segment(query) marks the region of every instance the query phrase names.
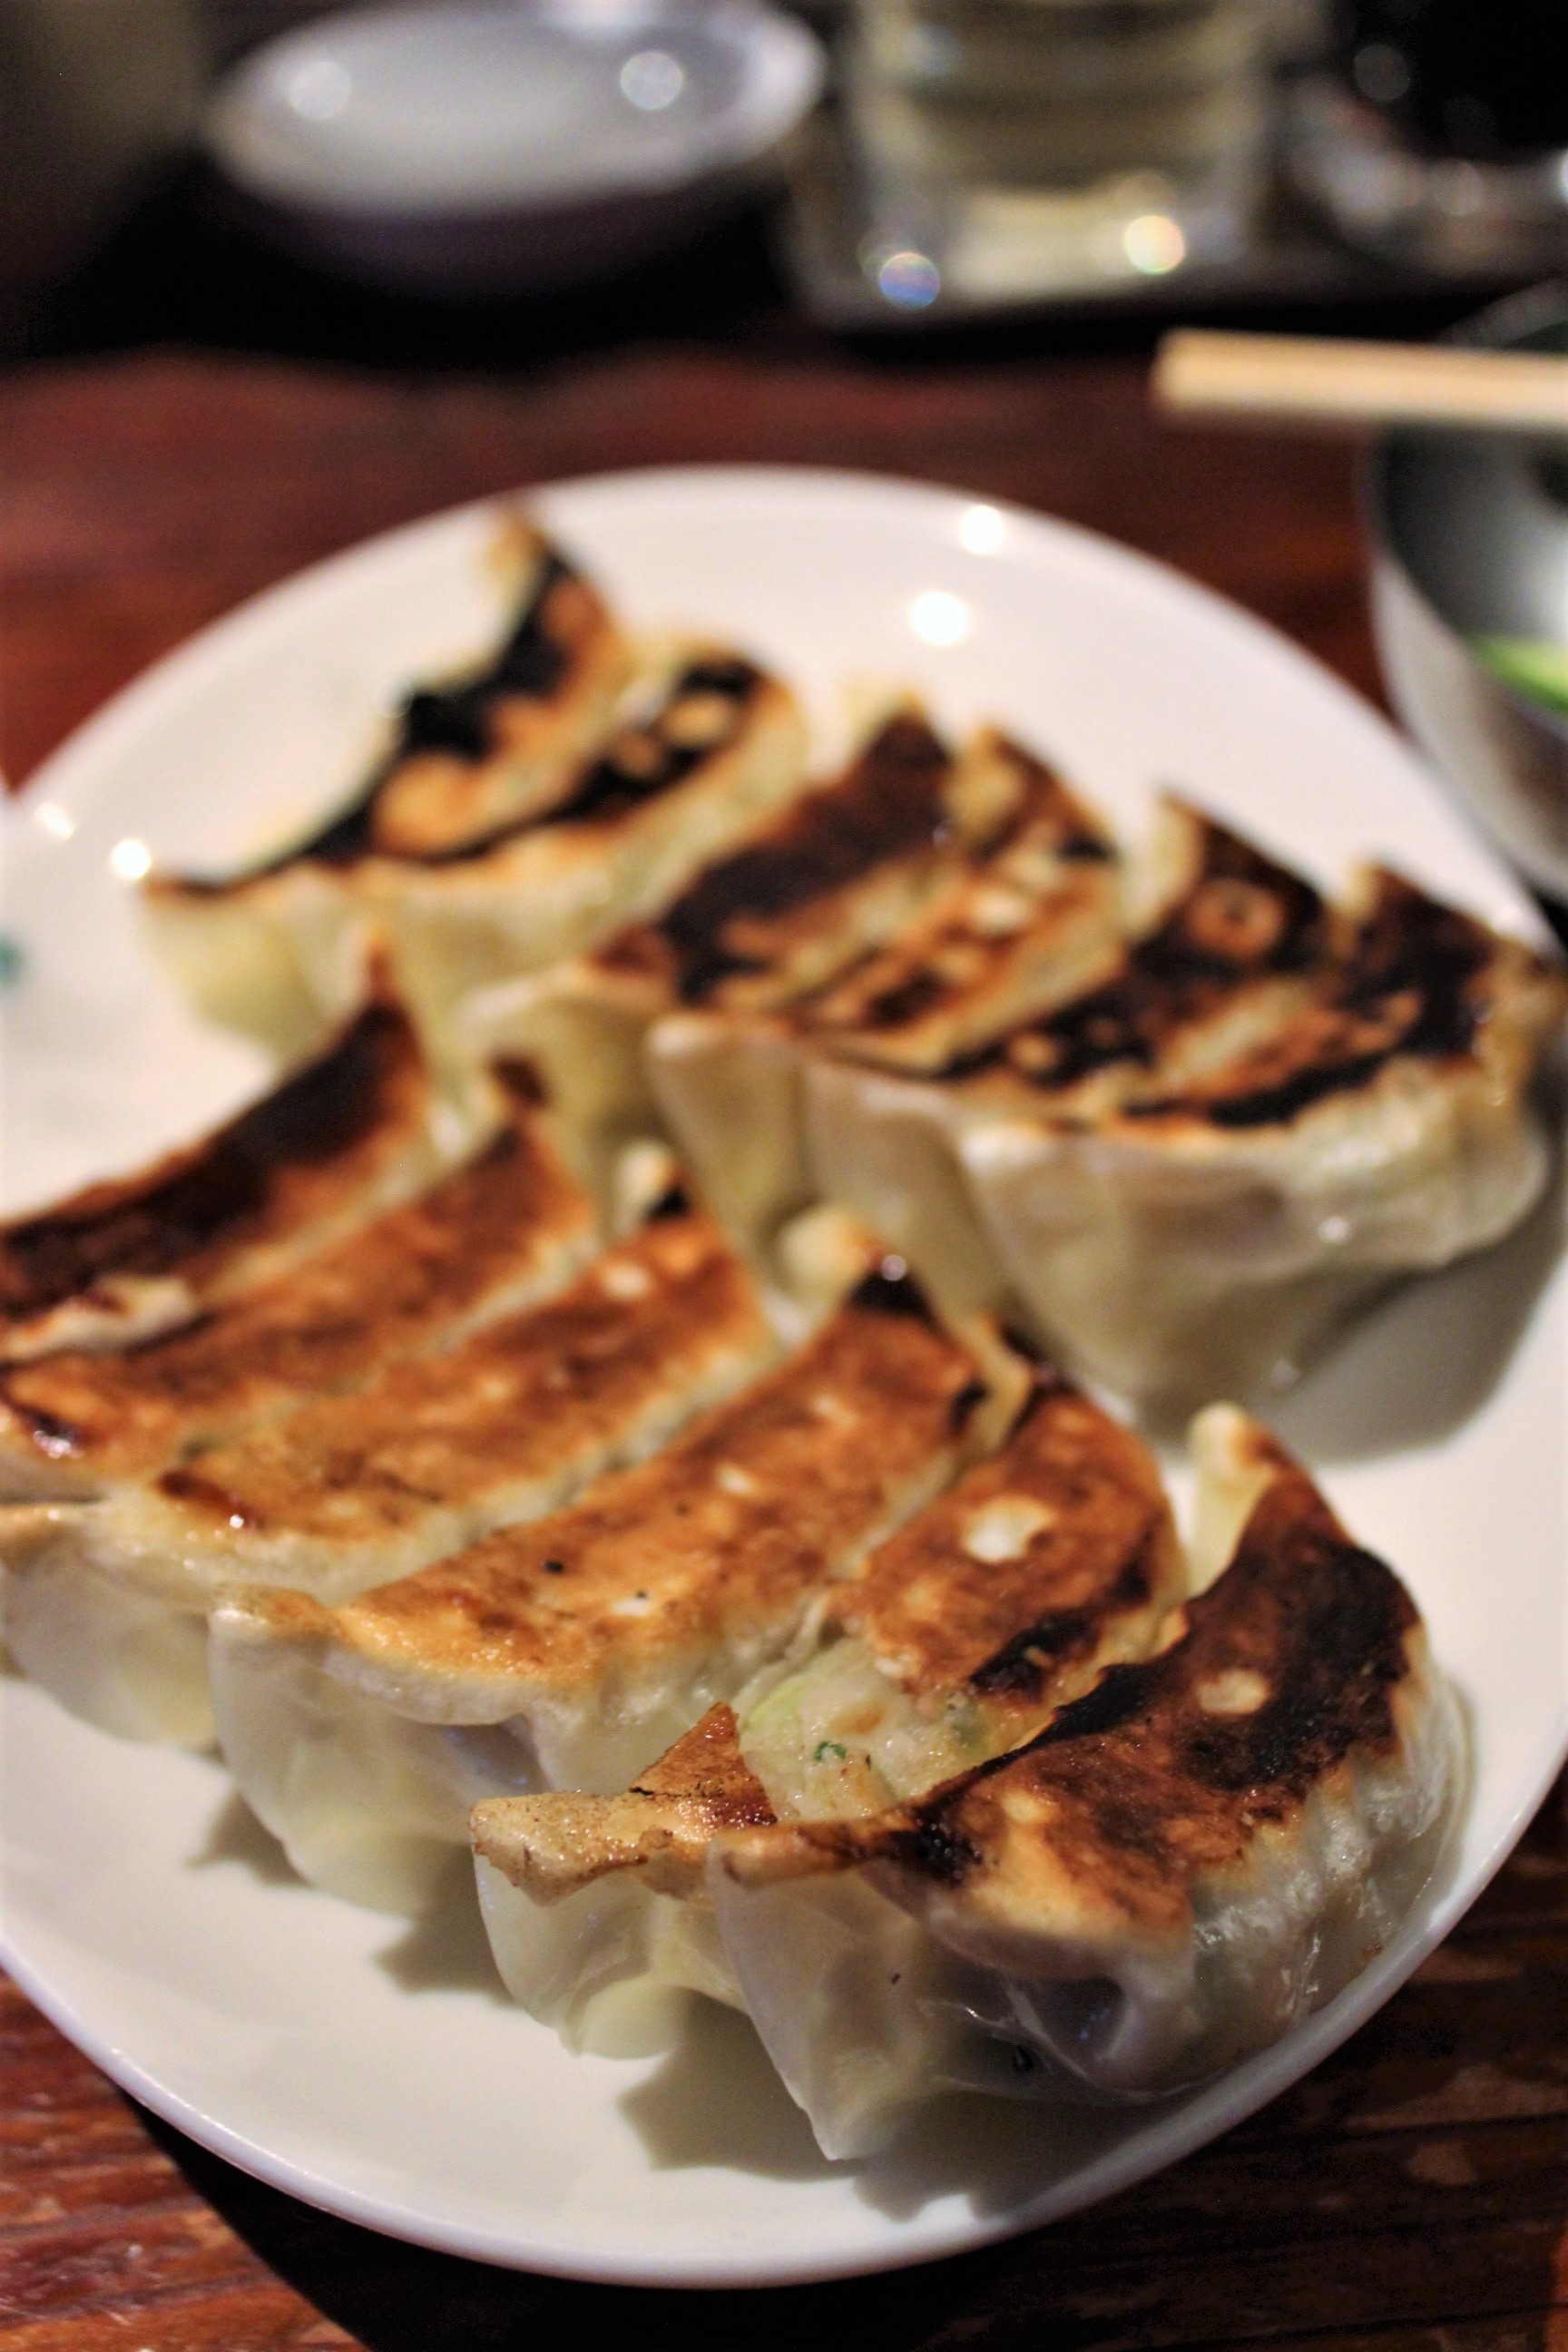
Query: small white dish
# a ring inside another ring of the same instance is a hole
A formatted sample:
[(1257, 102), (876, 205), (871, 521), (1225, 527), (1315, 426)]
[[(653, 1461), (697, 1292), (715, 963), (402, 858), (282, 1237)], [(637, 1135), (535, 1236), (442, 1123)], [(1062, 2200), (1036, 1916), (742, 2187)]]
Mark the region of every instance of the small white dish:
[[(417, 2242), (500, 2263), (623, 2284), (718, 2286), (805, 2281), (920, 2262), (1024, 2231), (1131, 2185), (1247, 2116), (1334, 2049), (1393, 1992), (1472, 1900), (1526, 1825), (1568, 1747), (1568, 1275), (1561, 1190), (1502, 1247), (1399, 1293), (1273, 1413), (1353, 1531), (1408, 1579), (1467, 1708), (1472, 1780), (1456, 1844), (1399, 1935), (1338, 2000), (1273, 2048), (1185, 2097), (1120, 2112), (943, 2101), (891, 2156), (866, 2167), (826, 2164), (743, 2021), (713, 2010), (663, 2059), (576, 2059), (501, 1995), (472, 1908), (456, 1900), (442, 1926), (405, 1927), (296, 1884), (213, 1759), (123, 1744), (72, 1720), (34, 1685), (0, 1681), (0, 1912), (6, 1963), (53, 2019), (128, 2091), (207, 2147), (318, 2207)], [(784, 671), (841, 741), (847, 686), (907, 680), (951, 727), (996, 718), (1049, 753), (1120, 827), (1141, 825), (1153, 788), (1174, 782), (1326, 882), (1378, 855), (1493, 920), (1541, 938), (1524, 894), (1444, 801), (1406, 744), (1345, 687), (1260, 623), (1154, 563), (1073, 529), (962, 495), (826, 471), (720, 467), (608, 477), (540, 492), (529, 501), (637, 626), (682, 625), (732, 640)], [(262, 1078), (257, 1059), (194, 1022), (146, 953), (129, 883), (153, 861), (222, 869), (342, 792), (402, 687), (471, 655), (503, 619), (484, 560), (497, 510), (475, 507), (375, 541), (276, 589), (195, 639), (107, 708), (39, 772), (5, 825), (17, 966), (5, 1019), (6, 1206), (133, 1163), (229, 1109)]]
[(259, 227), (280, 242), (408, 290), (447, 296), (514, 293), (611, 267), (654, 249), (748, 186), (819, 95), (825, 66), (818, 43), (798, 20), (745, 0), (460, 0), (331, 16), (276, 40), (241, 62), (215, 92), (205, 122), (205, 147)]

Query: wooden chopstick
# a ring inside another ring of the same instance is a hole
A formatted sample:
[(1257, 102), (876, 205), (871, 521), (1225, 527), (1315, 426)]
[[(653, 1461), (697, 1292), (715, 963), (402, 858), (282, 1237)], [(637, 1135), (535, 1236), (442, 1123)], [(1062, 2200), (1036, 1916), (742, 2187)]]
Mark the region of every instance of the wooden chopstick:
[(1568, 433), (1568, 358), (1542, 354), (1180, 329), (1164, 337), (1156, 356), (1150, 387), (1155, 403), (1171, 414), (1313, 423), (1340, 426), (1426, 424)]

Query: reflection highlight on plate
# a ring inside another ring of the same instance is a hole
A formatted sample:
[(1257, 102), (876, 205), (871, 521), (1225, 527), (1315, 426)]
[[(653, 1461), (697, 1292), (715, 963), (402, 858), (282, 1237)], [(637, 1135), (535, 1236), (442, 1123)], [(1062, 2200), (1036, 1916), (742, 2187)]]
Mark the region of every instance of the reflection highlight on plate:
[(343, 65), (328, 56), (316, 56), (302, 61), (289, 78), (287, 91), (288, 103), (295, 112), (310, 121), (327, 121), (343, 113), (353, 94), (353, 80)]
[(966, 551), (979, 556), (999, 552), (1005, 536), (1006, 521), (1000, 509), (988, 504), (977, 503), (965, 509), (960, 519), (957, 534), (959, 544)]
[(678, 61), (666, 51), (652, 49), (636, 52), (623, 66), (617, 79), (623, 95), (631, 105), (645, 112), (661, 111), (675, 102), (685, 87), (686, 74)]
[(150, 872), (153, 863), (152, 852), (145, 843), (136, 837), (124, 837), (110, 851), (109, 861), (111, 869), (118, 878), (128, 883), (139, 882)]
[(950, 647), (964, 642), (972, 633), (973, 623), (971, 609), (964, 600), (946, 590), (928, 590), (918, 594), (908, 606), (909, 626), (921, 642), (934, 647)]

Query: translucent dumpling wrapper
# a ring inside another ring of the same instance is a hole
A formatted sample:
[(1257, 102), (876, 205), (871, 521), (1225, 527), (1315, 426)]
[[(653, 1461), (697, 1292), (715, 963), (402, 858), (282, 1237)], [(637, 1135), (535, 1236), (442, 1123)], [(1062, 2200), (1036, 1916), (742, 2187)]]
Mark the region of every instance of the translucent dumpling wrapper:
[(459, 1025), (465, 1047), (477, 1060), (500, 1053), (526, 1056), (538, 1071), (580, 1166), (602, 1195), (610, 1191), (616, 1152), (632, 1138), (658, 1132), (659, 1122), (643, 1061), (643, 1041), (652, 1022), (679, 1006), (744, 1013), (773, 1010), (825, 983), (908, 920), (952, 878), (959, 838), (993, 822), (991, 778), (954, 760), (912, 705), (889, 715), (837, 778), (816, 787), (696, 877), (657, 919), (624, 929), (590, 954), (479, 991), (463, 1004)]
[(20, 1362), (58, 1350), (123, 1349), (190, 1322), (209, 1308), (291, 1266), (428, 1182), (462, 1147), (471, 1126), (459, 1103), (438, 1091), (405, 1012), (382, 992), (353, 1014), (329, 1046), (222, 1127), (131, 1176), (101, 1182), (0, 1224), (0, 1363)]
[(289, 1052), (301, 1050), (360, 993), (367, 958), (384, 949), (427, 1039), (443, 1060), (462, 1058), (452, 1023), (468, 991), (583, 952), (620, 926), (658, 911), (692, 875), (801, 789), (805, 727), (791, 693), (731, 648), (692, 644), (652, 653), (628, 684), (628, 650), (595, 590), (533, 532), (513, 537), (525, 583), (521, 616), (501, 652), (476, 677), (408, 698), (396, 743), (353, 804), (307, 840), (251, 872), (220, 881), (154, 874), (143, 893), (153, 937), (201, 1011)]
[[(1116, 961), (1122, 916), (1118, 862), (1108, 835), (1052, 772), (1016, 742), (987, 729), (969, 745), (960, 764), (972, 820), (942, 887), (886, 941), (869, 948), (836, 978), (774, 1012), (736, 1003), (683, 1009), (658, 1023), (648, 1037), (648, 1072), (660, 1110), (713, 1205), (744, 1245), (765, 1263), (780, 1225), (822, 1196), (806, 1145), (806, 1071), (821, 1055), (851, 1055), (893, 1069), (942, 1067), (1010, 1022), (1076, 993)], [(933, 1259), (922, 1277), (941, 1291), (944, 1275)]]
[(355, 908), (354, 875), (373, 857), (416, 864), (455, 855), (545, 813), (571, 791), (584, 759), (608, 732), (633, 669), (632, 652), (597, 592), (521, 514), (499, 533), (490, 563), (513, 617), (495, 652), (469, 672), (408, 694), (384, 753), (350, 803), (310, 835), (252, 871), (222, 882), (158, 874), (149, 881), (144, 899), (153, 939), (204, 1014), (252, 1034), (285, 1055), (307, 1048), (355, 990), (365, 930)]
[(722, 1831), (707, 1862), (721, 1950), (773, 2061), (830, 2156), (863, 2156), (886, 2144), (936, 2090), (957, 2086), (1025, 2096), (1153, 2097), (1195, 2083), (1275, 2040), (1347, 1984), (1393, 1936), (1436, 1865), (1463, 1777), (1462, 1738), (1454, 1699), (1432, 1663), (1416, 1608), (1393, 1571), (1352, 1541), (1307, 1476), (1230, 1408), (1215, 1408), (1198, 1428), (1200, 1469), (1218, 1459), (1222, 1518), (1253, 1473), (1261, 1487), (1227, 1568), (1183, 1611), (1184, 1632), (1150, 1660), (1115, 1666), (1026, 1746), (876, 1820), (789, 1822)]
[(429, 1033), (458, 1059), (458, 1007), (470, 991), (583, 952), (626, 924), (655, 915), (700, 870), (800, 793), (805, 776), (806, 741), (804, 718), (791, 691), (748, 658), (725, 647), (691, 647), (625, 715), (606, 743), (583, 768), (567, 795), (547, 814), (472, 851), (416, 867), (372, 859), (357, 877), (357, 887), (391, 949), (399, 981)]
[(966, 1126), (958, 1143), (970, 1192), (1008, 1286), (1072, 1363), (1122, 1395), (1160, 1407), (1226, 1390), (1247, 1394), (1292, 1376), (1336, 1327), (1402, 1274), (1442, 1266), (1503, 1236), (1530, 1211), (1546, 1181), (1551, 1156), (1532, 1088), (1566, 1003), (1563, 975), (1530, 950), (1384, 873), (1370, 877), (1349, 947), (1319, 974), (1309, 997), (1261, 1037), (1205, 1066), (1158, 1065), (1098, 1118), (1018, 1116)]
[(450, 1554), (498, 1527), (542, 1517), (607, 1470), (644, 1456), (760, 1370), (775, 1348), (748, 1272), (710, 1222), (672, 1195), (659, 1203), (651, 1221), (546, 1303), (489, 1324), (447, 1349), (398, 1360), (360, 1391), (322, 1399), (150, 1479), (119, 1480), (100, 1500), (0, 1510), (12, 1643), (31, 1672), (80, 1715), (121, 1735), (205, 1744), (215, 1734), (206, 1667), (206, 1614), (227, 1587), (281, 1582), (332, 1604)]
[(483, 1908), (501, 1974), (516, 1999), (575, 2047), (621, 2049), (635, 2036), (667, 2039), (685, 1990), (742, 2005), (720, 1943), (703, 1871), (710, 1841), (724, 1828), (785, 1818), (871, 1818), (1018, 1744), (1116, 1660), (1146, 1654), (1189, 1582), (1155, 1464), (1140, 1440), (1042, 1367), (1006, 1442), (876, 1550), (853, 1579), (828, 1591), (816, 1613), (809, 1653), (784, 1674), (764, 1675), (729, 1708), (718, 1709), (624, 1793), (610, 1798), (556, 1794), (492, 1801), (477, 1807), (472, 1823)]
[(964, 1170), (958, 1139), (971, 1128), (1020, 1116), (1090, 1122), (1156, 1063), (1200, 1068), (1274, 1028), (1305, 1000), (1309, 973), (1332, 949), (1332, 917), (1312, 887), (1184, 803), (1167, 799), (1125, 882), (1126, 933), (1083, 988), (1071, 970), (1057, 999), (1023, 1024), (1004, 1023), (959, 1055), (921, 1073), (865, 1050), (812, 1055), (805, 1081), (805, 1190), (847, 1205), (887, 1233), (954, 1314), (1004, 1307), (1029, 1319), (1028, 1294), (1019, 1295)]
[(451, 1343), (467, 1330), (548, 1294), (578, 1269), (596, 1245), (593, 1205), (556, 1153), (526, 1078), (502, 1073), (491, 1102), (499, 1118), (487, 1139), (417, 1196), (388, 1209), (292, 1267), (224, 1301), (196, 1321), (121, 1351), (66, 1350), (0, 1370), (0, 1494), (17, 1500), (93, 1496), (113, 1479), (149, 1475), (292, 1410), (303, 1398), (359, 1389), (395, 1359)]
[(1550, 1161), (1532, 1084), (1563, 1015), (1563, 976), (1530, 950), (1384, 874), (1370, 877), (1349, 908), (1327, 909), (1309, 886), (1195, 813), (1173, 804), (1164, 815), (1165, 866), (1178, 887), (1110, 980), (1006, 1034), (929, 1084), (817, 1056), (806, 1083), (808, 1191), (845, 1202), (892, 1236), (953, 1313), (1004, 1303), (1069, 1364), (1136, 1403), (1167, 1412), (1219, 1391), (1247, 1393), (1290, 1377), (1340, 1323), (1402, 1273), (1441, 1265), (1508, 1232), (1538, 1197)]
[(221, 1742), (247, 1798), (304, 1875), (356, 1899), (392, 1909), (426, 1902), (477, 1797), (537, 1786), (617, 1789), (711, 1706), (791, 1648), (818, 1596), (949, 1480), (1022, 1380), (1020, 1361), (984, 1333), (966, 1339), (940, 1327), (901, 1268), (870, 1276), (801, 1350), (681, 1433), (652, 1460), (598, 1480), (577, 1502), (526, 1527), (507, 1528), (441, 1562), (331, 1610), (296, 1591), (232, 1592), (211, 1620), (214, 1693)]

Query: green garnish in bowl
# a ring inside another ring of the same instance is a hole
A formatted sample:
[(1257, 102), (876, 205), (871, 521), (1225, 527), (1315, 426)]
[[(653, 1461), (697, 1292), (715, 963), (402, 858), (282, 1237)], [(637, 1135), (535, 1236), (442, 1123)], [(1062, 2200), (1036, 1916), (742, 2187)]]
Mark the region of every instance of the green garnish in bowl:
[(1568, 715), (1568, 646), (1549, 640), (1483, 633), (1469, 640), (1478, 660), (1507, 686), (1560, 713)]

